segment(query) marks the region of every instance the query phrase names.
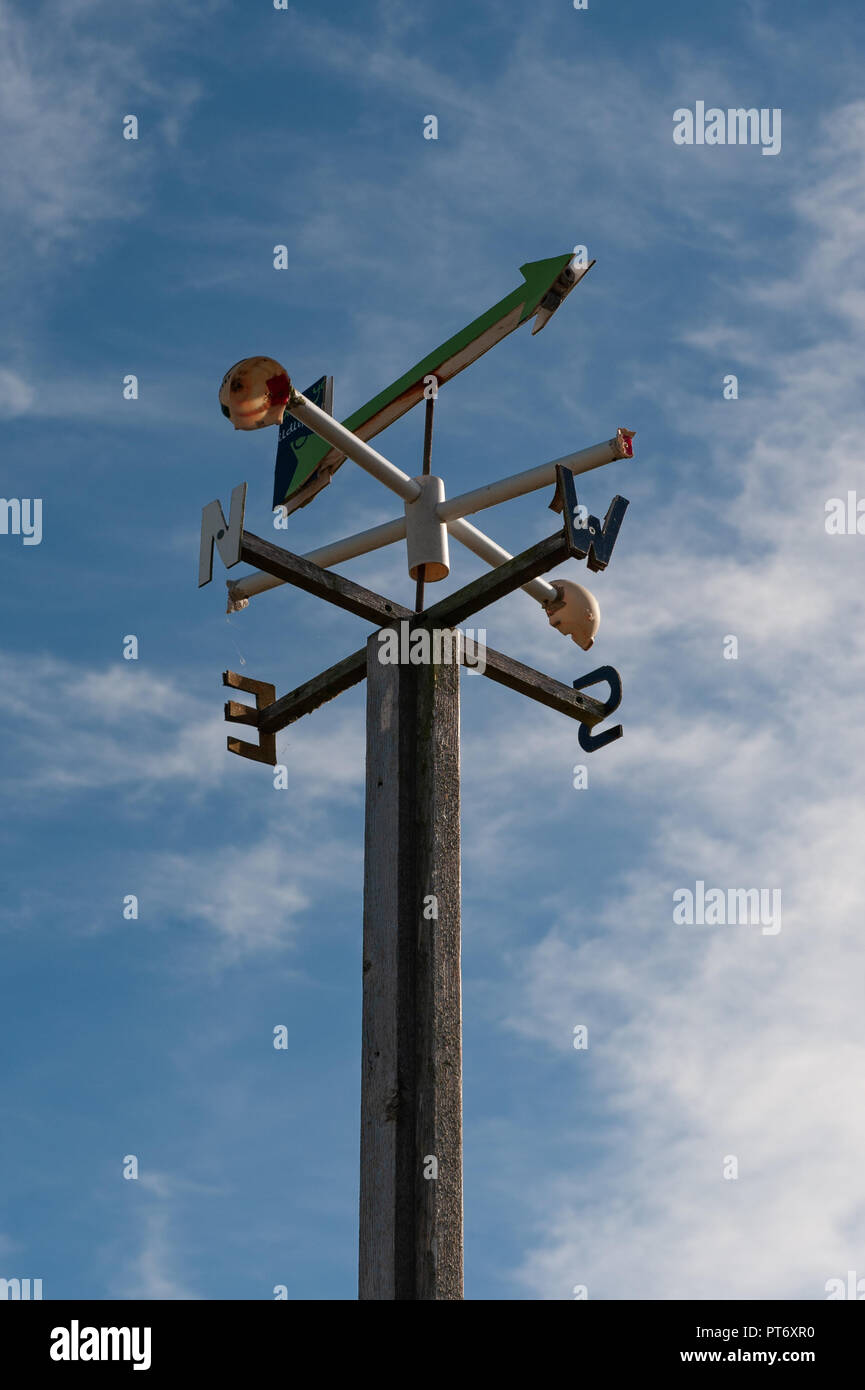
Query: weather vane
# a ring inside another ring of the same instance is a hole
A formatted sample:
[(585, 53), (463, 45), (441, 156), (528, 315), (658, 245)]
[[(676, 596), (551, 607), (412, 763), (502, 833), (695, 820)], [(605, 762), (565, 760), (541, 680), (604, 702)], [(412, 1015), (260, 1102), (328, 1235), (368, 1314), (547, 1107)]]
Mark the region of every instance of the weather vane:
[[(621, 428), (603, 442), (451, 498), (431, 468), (433, 414), (440, 387), (523, 323), (534, 319), (533, 335), (544, 326), (591, 267), (568, 254), (521, 266), (525, 283), (431, 353), (340, 424), (332, 416), (332, 379), (323, 377), (301, 394), (276, 358), (246, 357), (228, 370), (218, 391), (221, 410), (238, 431), (280, 426), (273, 499), (283, 521), (321, 492), (348, 457), (403, 500), (401, 516), (301, 555), (283, 549), (244, 530), (246, 483), (232, 492), (228, 523), (218, 500), (203, 507), (198, 586), (211, 581), (214, 543), (227, 569), (245, 561), (256, 572), (228, 583), (230, 613), (264, 590), (289, 582), (374, 624), (365, 646), (278, 699), (274, 685), (225, 671), (223, 684), (255, 695), (255, 707), (231, 700), (224, 706), (227, 721), (256, 729), (258, 743), (228, 737), (228, 751), (276, 766), (276, 733), (366, 677), (368, 684), (364, 906), (359, 1297), (363, 1299), (459, 1299), (463, 1298), (459, 776), (459, 667), (465, 665), (579, 722), (580, 747), (590, 752), (621, 737), (622, 725), (594, 732), (621, 701), (621, 681), (614, 667), (604, 665), (566, 685), (464, 636), (460, 623), (519, 587), (541, 603), (552, 626), (588, 651), (597, 635), (601, 609), (591, 591), (567, 578), (540, 578), (571, 556), (598, 573), (608, 566), (628, 501), (613, 497), (602, 522), (577, 501), (574, 476), (633, 455), (633, 431)], [(553, 485), (552, 510), (562, 513), (562, 529), (514, 557), (465, 518), (496, 504)], [(414, 610), (331, 572), (332, 566), (404, 539), (415, 598)], [(367, 442), (423, 399), (426, 403), (422, 472), (410, 478)], [(456, 540), (493, 567), (489, 573), (425, 608), (425, 586), (449, 577), (449, 539)], [(582, 692), (601, 683), (610, 689), (604, 702)]]

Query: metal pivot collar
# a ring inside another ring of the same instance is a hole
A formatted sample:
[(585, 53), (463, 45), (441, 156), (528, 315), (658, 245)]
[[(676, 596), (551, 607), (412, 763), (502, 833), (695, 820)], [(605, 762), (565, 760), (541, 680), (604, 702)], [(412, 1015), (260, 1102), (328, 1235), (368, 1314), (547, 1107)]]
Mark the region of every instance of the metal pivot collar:
[(445, 492), (443, 479), (434, 475), (425, 475), (415, 479), (421, 490), (416, 500), (405, 502), (406, 524), (406, 540), (409, 576), (415, 580), (422, 578), (427, 582), (436, 582), (447, 577), (449, 573), (448, 533), (446, 525), (438, 515), (437, 506), (444, 500)]

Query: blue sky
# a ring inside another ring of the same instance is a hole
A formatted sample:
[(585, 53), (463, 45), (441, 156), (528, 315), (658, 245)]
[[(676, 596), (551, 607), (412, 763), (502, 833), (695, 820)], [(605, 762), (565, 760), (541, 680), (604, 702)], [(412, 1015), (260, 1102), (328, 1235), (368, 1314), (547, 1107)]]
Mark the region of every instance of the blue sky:
[[(562, 640), (529, 597), (518, 593), (485, 614), (489, 642), (567, 682), (602, 662), (622, 671), (624, 739), (584, 760), (571, 723), (479, 678), (462, 681), (466, 1297), (476, 1299), (656, 1298), (823, 1298), (826, 1280), (865, 1269), (862, 805), (863, 537), (825, 532), (826, 501), (862, 487), (865, 180), (864, 14), (849, 0), (725, 4), (539, 3), (329, 5), (278, 12), (268, 3), (0, 4), (1, 493), (44, 500), (42, 544), (2, 534), (4, 745), (0, 942), (6, 1067), (0, 1097), (0, 1277), (42, 1277), (45, 1298), (272, 1298), (355, 1298), (365, 689), (362, 685), (279, 736), (291, 787), (226, 752), (221, 671), (229, 666), (288, 689), (361, 645), (367, 625), (293, 590), (264, 593), (227, 621), (220, 561), (211, 588), (195, 587), (201, 506), (248, 480), (247, 527), (301, 551), (398, 514), (398, 505), (349, 462), (322, 496), (274, 534), (269, 515), (276, 430), (233, 433), (216, 404), (222, 373), (243, 355), (275, 355), (301, 387), (330, 372), (341, 418), (518, 284), (518, 265), (586, 245), (598, 263), (540, 335), (521, 329), (441, 392), (432, 460), (452, 494), (634, 428), (637, 457), (591, 473), (578, 493), (601, 516), (616, 491), (631, 501), (609, 571), (591, 578), (603, 623), (591, 655)], [(708, 886), (781, 889), (783, 929), (674, 925), (672, 893), (703, 879)], [(782, 109), (783, 150), (673, 144), (673, 111), (695, 105)], [(544, 493), (489, 511), (481, 524), (515, 552), (552, 530)], [(404, 556), (396, 546), (342, 567), (344, 573), (410, 603)], [(419, 470), (423, 415), (416, 410), (377, 441), (410, 474)], [(454, 544), (448, 590), (484, 567)], [(273, 270), (274, 244), (288, 245), (290, 269)], [(122, 660), (124, 635), (139, 637), (139, 660)], [(572, 767), (586, 760), (589, 788), (573, 789)], [(139, 376), (139, 400), (122, 399), (125, 374)], [(139, 1157), (139, 1180), (122, 1179), (125, 1154)], [(139, 140), (121, 138), (127, 113), (139, 117)], [(122, 919), (127, 893), (140, 898), (139, 920)], [(589, 1025), (588, 1051), (571, 1046), (576, 1024)], [(275, 1025), (288, 1026), (289, 1050), (273, 1051)], [(438, 116), (439, 140), (422, 139), (426, 114)], [(739, 399), (722, 398), (726, 374), (738, 375)]]

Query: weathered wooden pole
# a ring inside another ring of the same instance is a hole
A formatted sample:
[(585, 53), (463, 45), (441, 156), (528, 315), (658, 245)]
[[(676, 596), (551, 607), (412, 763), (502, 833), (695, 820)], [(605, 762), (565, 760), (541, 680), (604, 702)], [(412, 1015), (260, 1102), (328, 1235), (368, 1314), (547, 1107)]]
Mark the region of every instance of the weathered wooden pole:
[(380, 639), (374, 634), (367, 643), (367, 739), (363, 975), (359, 1292), (360, 1300), (458, 1300), (463, 1298), (463, 1262), (460, 918), (459, 665), (433, 662), (424, 665), (382, 664)]
[[(539, 331), (587, 271), (569, 254), (521, 266), (524, 283), (340, 423), (333, 418), (326, 379), (300, 394), (275, 358), (245, 358), (226, 373), (218, 394), (222, 411), (238, 430), (284, 423), (287, 412), (319, 439), (298, 436), (278, 455), (273, 501), (286, 515), (311, 501), (348, 457), (403, 500), (403, 515), (299, 556), (243, 529), (246, 483), (233, 490), (228, 524), (218, 500), (203, 508), (198, 586), (211, 582), (214, 545), (228, 569), (243, 561), (257, 571), (229, 584), (229, 613), (245, 607), (253, 595), (287, 582), (379, 627), (364, 647), (277, 699), (274, 685), (225, 671), (224, 684), (256, 695), (255, 707), (228, 700), (225, 719), (257, 730), (258, 743), (229, 736), (228, 749), (239, 756), (276, 766), (276, 733), (364, 679), (368, 678), (363, 973), (359, 1297), (363, 1300), (459, 1300), (463, 1299), (460, 900), (459, 669), (462, 661), (488, 677), (578, 721), (580, 747), (590, 752), (622, 736), (621, 724), (597, 733), (597, 727), (621, 702), (621, 680), (613, 667), (601, 666), (567, 686), (490, 648), (456, 646), (456, 625), (519, 587), (541, 603), (552, 625), (588, 651), (599, 623), (596, 600), (578, 584), (541, 578), (567, 557), (585, 559), (591, 571), (606, 568), (628, 501), (616, 496), (602, 522), (578, 506), (573, 476), (633, 455), (633, 431), (620, 427), (612, 439), (447, 499), (443, 479), (431, 474), (434, 397), (427, 399), (421, 476), (412, 479), (367, 442), (426, 396), (429, 382), (445, 383), (527, 320)], [(563, 513), (564, 528), (513, 557), (465, 517), (555, 482), (554, 510)], [(330, 570), (331, 566), (405, 539), (409, 574), (416, 581), (415, 612)], [(424, 586), (449, 574), (448, 534), (494, 569), (427, 608)], [(611, 693), (603, 703), (582, 692), (604, 682)]]

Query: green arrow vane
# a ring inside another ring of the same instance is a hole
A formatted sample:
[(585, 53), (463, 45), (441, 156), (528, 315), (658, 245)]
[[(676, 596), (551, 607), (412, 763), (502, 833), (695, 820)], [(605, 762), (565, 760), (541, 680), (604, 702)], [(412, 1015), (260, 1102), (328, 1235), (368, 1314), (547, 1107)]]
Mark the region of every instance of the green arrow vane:
[[(342, 424), (363, 440), (369, 440), (424, 398), (424, 379), (433, 375), (439, 384), (449, 380), (528, 319), (537, 316), (533, 334), (540, 330), (594, 262), (582, 267), (572, 267), (572, 253), (528, 263), (520, 267), (525, 283), (445, 342), (346, 419)], [(307, 504), (328, 482), (345, 457), (319, 437), (310, 435), (298, 445), (296, 452), (278, 457), (273, 506), (283, 505), (289, 513)]]

